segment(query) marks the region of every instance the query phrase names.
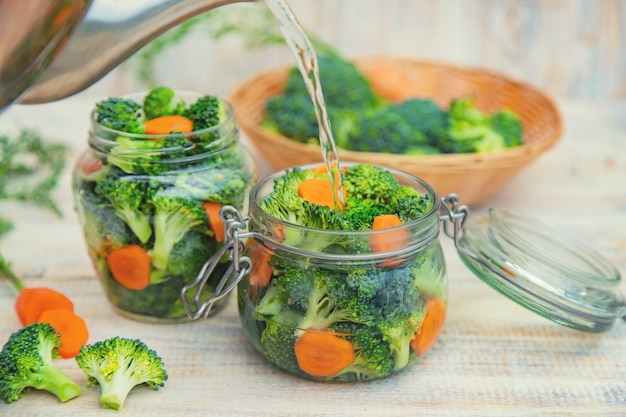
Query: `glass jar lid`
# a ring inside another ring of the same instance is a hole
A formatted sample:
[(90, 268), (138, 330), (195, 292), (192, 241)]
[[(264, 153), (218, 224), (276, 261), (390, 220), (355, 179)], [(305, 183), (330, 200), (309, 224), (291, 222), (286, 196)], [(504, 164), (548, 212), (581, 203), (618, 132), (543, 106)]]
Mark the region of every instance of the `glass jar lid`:
[(525, 307), (557, 323), (582, 331), (597, 333), (609, 330), (618, 318), (626, 316), (626, 304), (623, 296), (617, 288), (621, 279), (620, 273), (610, 261), (593, 249), (537, 220), (503, 209), (491, 209), (487, 218), (479, 219), (469, 218), (465, 224), (455, 224), (454, 240), (462, 260), (472, 272), (493, 288)]

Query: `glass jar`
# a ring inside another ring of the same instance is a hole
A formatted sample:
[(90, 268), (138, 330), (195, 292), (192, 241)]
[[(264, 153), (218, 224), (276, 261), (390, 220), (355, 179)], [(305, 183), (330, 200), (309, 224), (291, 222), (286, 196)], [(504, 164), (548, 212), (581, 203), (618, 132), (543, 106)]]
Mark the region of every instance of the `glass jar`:
[[(446, 316), (447, 284), (445, 263), (439, 240), (439, 200), (430, 186), (416, 178), (398, 171), (390, 170), (402, 185), (412, 186), (425, 200), (426, 211), (420, 219), (387, 229), (360, 231), (343, 231), (306, 228), (282, 221), (262, 210), (258, 204), (273, 190), (274, 180), (283, 175), (284, 171), (273, 174), (260, 181), (251, 191), (248, 230), (239, 237), (246, 238), (245, 257), (233, 256), (234, 264), (239, 259), (248, 263), (250, 273), (238, 284), (238, 307), (245, 334), (258, 351), (275, 365), (289, 372), (311, 379), (325, 381), (356, 381), (383, 378), (408, 367), (428, 351), (438, 338)], [(388, 251), (373, 250), (374, 243), (383, 241), (393, 248)], [(329, 355), (334, 358), (331, 363), (325, 363)], [(327, 351), (323, 358), (318, 357), (321, 351)]]
[[(246, 211), (250, 189), (257, 175), (251, 155), (240, 145), (238, 128), (231, 105), (222, 99), (223, 116), (220, 124), (207, 129), (183, 134), (156, 135), (132, 134), (110, 129), (98, 124), (94, 109), (88, 136), (88, 147), (78, 158), (73, 171), (73, 193), (75, 206), (83, 232), (88, 253), (107, 297), (117, 311), (125, 316), (144, 321), (169, 322), (188, 320), (180, 294), (181, 288), (196, 277), (207, 259), (222, 248), (224, 239), (222, 224), (215, 212), (227, 204)], [(178, 92), (177, 96), (190, 105), (201, 96), (196, 94)], [(211, 280), (204, 288), (203, 296), (210, 296), (216, 286)], [(226, 271), (228, 264), (226, 257), (215, 266), (217, 270)], [(215, 305), (212, 313), (218, 312), (226, 302), (225, 297)], [(144, 95), (137, 94), (125, 97), (141, 103)], [(198, 146), (200, 136), (208, 145)], [(169, 140), (173, 145), (160, 145)]]

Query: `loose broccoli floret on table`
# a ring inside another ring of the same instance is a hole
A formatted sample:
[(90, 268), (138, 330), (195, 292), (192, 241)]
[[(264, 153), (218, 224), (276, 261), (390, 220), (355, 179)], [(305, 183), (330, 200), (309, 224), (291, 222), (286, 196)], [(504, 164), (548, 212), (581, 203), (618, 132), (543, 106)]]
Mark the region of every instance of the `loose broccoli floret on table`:
[(77, 365), (88, 375), (88, 386), (99, 384), (101, 391), (100, 401), (103, 406), (117, 410), (122, 408), (128, 395), (135, 386), (145, 384), (156, 390), (163, 386), (168, 377), (163, 361), (154, 350), (150, 349), (140, 340), (114, 337), (83, 347), (76, 359)]
[(59, 357), (58, 349), (61, 345), (60, 336), (52, 326), (46, 323), (33, 323), (19, 330), (11, 335), (0, 353), (0, 398), (9, 403), (20, 399), (33, 388), (50, 392), (59, 398), (63, 402), (69, 401), (81, 393), (81, 388), (54, 364), (54, 359)]

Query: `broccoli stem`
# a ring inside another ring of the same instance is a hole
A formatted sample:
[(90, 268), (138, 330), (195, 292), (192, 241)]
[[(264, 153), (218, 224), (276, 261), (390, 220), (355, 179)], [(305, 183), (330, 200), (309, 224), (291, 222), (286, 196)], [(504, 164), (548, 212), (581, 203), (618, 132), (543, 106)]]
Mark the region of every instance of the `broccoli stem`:
[(410, 343), (413, 335), (411, 335), (400, 343), (395, 346), (391, 346), (392, 354), (395, 360), (394, 369), (397, 370), (402, 369), (408, 365), (410, 357)]
[(116, 410), (121, 410), (126, 399), (131, 390), (138, 384), (138, 381), (126, 372), (125, 373), (120, 369), (113, 373), (110, 381), (100, 384), (101, 392), (101, 396), (100, 401), (103, 406)]
[(150, 225), (149, 218), (148, 216), (137, 212), (129, 208), (125, 210), (118, 213), (119, 217), (126, 222), (129, 227), (138, 238), (141, 242), (145, 244), (152, 235), (152, 229)]
[(54, 365), (50, 364), (46, 364), (39, 369), (34, 379), (30, 385), (35, 388), (45, 390), (55, 395), (62, 402), (66, 402), (76, 397), (81, 393), (81, 389), (77, 384)]

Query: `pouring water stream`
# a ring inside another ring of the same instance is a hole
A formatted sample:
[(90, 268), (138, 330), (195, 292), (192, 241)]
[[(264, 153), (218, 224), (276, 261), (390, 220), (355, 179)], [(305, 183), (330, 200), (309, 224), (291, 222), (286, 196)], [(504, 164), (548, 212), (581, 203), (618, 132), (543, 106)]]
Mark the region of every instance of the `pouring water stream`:
[(290, 7), (282, 0), (263, 0), (277, 19), (281, 32), (293, 55), (313, 103), (319, 127), (320, 134), (319, 139), (323, 160), (330, 178), (331, 190), (336, 190), (333, 194), (335, 207), (341, 206), (345, 203), (343, 196), (343, 188), (341, 180), (341, 171), (339, 157), (333, 134), (331, 128), (319, 77), (319, 70), (317, 57), (313, 47)]

